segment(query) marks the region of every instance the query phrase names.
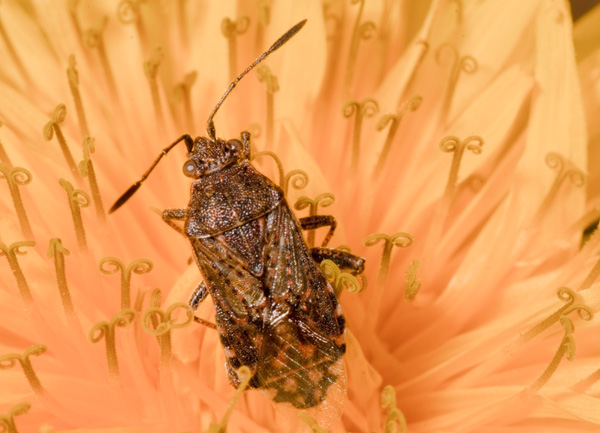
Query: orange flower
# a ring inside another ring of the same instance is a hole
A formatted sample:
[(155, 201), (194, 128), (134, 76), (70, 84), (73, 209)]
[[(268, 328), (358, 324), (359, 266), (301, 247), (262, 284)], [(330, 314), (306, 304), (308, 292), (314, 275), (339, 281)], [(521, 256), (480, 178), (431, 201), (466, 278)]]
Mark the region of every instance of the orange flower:
[[(598, 218), (598, 92), (599, 36), (593, 31), (598, 9), (582, 20), (575, 34), (581, 62), (576, 65), (568, 4), (559, 0), (388, 2), (343, 1), (303, 2), (199, 2), (87, 1), (46, 3), (5, 1), (0, 6), (0, 121), (0, 174), (8, 186), (1, 187), (0, 251), (3, 276), (0, 288), (0, 425), (8, 432), (189, 432), (220, 431), (262, 432), (306, 430), (296, 411), (278, 412), (267, 398), (252, 390), (239, 397), (228, 382), (217, 332), (194, 323), (186, 304), (201, 278), (197, 266), (188, 263), (190, 243), (162, 222), (155, 209), (185, 207), (190, 185), (178, 171), (185, 159), (183, 145), (169, 153), (135, 195), (120, 211), (106, 216), (106, 208), (141, 176), (165, 146), (185, 133), (204, 135), (204, 122), (230, 81), (293, 24), (308, 18), (306, 27), (237, 86), (214, 118), (218, 137), (238, 138), (241, 130), (250, 130), (256, 167), (281, 185), (299, 217), (311, 213), (334, 215), (339, 224), (332, 245), (346, 245), (367, 259), (367, 288), (358, 294), (342, 292), (341, 301), (347, 321), (347, 396), (343, 416), (326, 427), (330, 432), (393, 431), (394, 426), (412, 432), (593, 431), (600, 422), (598, 392), (600, 361), (597, 345), (599, 296), (598, 235), (580, 247), (582, 231)], [(210, 300), (197, 310), (196, 316), (214, 322)]]

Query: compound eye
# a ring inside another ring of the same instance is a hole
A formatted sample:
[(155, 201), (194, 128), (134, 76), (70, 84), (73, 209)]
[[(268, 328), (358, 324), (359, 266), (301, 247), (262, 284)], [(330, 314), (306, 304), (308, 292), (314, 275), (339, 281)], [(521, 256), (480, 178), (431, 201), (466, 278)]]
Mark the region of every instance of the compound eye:
[(235, 153), (241, 153), (243, 145), (242, 145), (241, 141), (240, 141), (236, 139), (232, 139), (227, 141), (227, 145), (229, 149)]
[(198, 170), (197, 166), (195, 162), (191, 160), (187, 160), (184, 164), (182, 169), (185, 176), (190, 177), (194, 177), (195, 174)]

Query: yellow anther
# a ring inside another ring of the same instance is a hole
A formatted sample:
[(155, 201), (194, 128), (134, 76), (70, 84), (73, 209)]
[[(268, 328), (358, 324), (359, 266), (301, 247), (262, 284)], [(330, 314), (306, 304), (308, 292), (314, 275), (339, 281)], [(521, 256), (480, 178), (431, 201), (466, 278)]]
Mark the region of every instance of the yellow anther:
[(381, 405), (383, 409), (388, 409), (384, 429), (384, 433), (405, 433), (407, 430), (406, 420), (402, 412), (396, 407), (396, 394), (394, 388), (389, 385), (383, 388), (381, 396)]
[(266, 148), (273, 148), (274, 130), (274, 93), (279, 91), (279, 84), (276, 76), (272, 74), (270, 69), (267, 65), (263, 64), (257, 67), (257, 73), (259, 81), (265, 83), (266, 89)]
[(84, 159), (78, 164), (79, 171), (82, 177), (87, 177), (89, 181), (92, 198), (95, 207), (98, 220), (102, 225), (106, 222), (105, 213), (98, 185), (93, 163), (91, 159), (91, 155), (95, 150), (95, 139), (91, 137), (85, 137), (83, 141), (83, 151)]
[[(322, 193), (317, 196), (314, 200), (304, 196), (299, 198), (294, 205), (294, 208), (297, 210), (309, 209), (309, 216), (316, 216), (318, 213), (319, 207), (328, 207), (332, 205), (335, 201), (335, 196), (330, 193)], [(308, 230), (307, 237), (307, 243), (309, 247), (313, 247), (315, 239), (315, 230)]]
[(573, 336), (574, 326), (571, 320), (565, 316), (560, 316), (560, 321), (565, 330), (565, 334), (555, 355), (546, 369), (538, 379), (530, 386), (525, 391), (527, 394), (535, 394), (540, 388), (544, 386), (554, 373), (563, 357), (570, 361), (574, 360), (575, 350), (575, 341)]
[(545, 213), (547, 213), (557, 194), (561, 186), (567, 179), (576, 187), (582, 187), (585, 183), (585, 175), (582, 170), (581, 170), (568, 161), (561, 155), (553, 152), (552, 152), (547, 154), (545, 161), (548, 166), (557, 172), (556, 177), (547, 195), (541, 205), (534, 219), (537, 220), (541, 219)]
[(417, 274), (419, 266), (419, 261), (415, 259), (411, 263), (408, 268), (406, 272), (405, 295), (405, 299), (409, 301), (413, 300), (418, 292), (421, 285), (421, 281), (417, 278)]
[(193, 113), (191, 99), (191, 89), (197, 78), (197, 71), (193, 71), (188, 73), (184, 76), (183, 81), (177, 84), (174, 89), (175, 99), (182, 102), (182, 109), (183, 113), (182, 118), (185, 119), (185, 125), (186, 130), (191, 131), (195, 130)]
[(461, 57), (456, 47), (450, 44), (443, 44), (438, 49), (436, 53), (436, 59), (440, 64), (443, 51), (448, 51), (452, 54), (453, 62), (447, 90), (442, 109), (443, 117), (448, 121), (447, 117), (449, 113), (451, 103), (455, 92), (456, 86), (460, 77), (461, 73), (472, 74), (476, 72), (478, 68), (478, 63), (473, 57), (468, 55)]
[(8, 185), (23, 235), (28, 239), (34, 239), (32, 231), (23, 203), (19, 190), (19, 186), (27, 185), (31, 182), (32, 178), (31, 172), (21, 167), (10, 168), (7, 164), (0, 162), (0, 179), (3, 178), (7, 180)]
[(41, 344), (37, 344), (30, 347), (22, 354), (8, 354), (0, 357), (0, 369), (4, 370), (13, 368), (18, 363), (19, 363), (33, 391), (39, 396), (43, 395), (45, 391), (32, 366), (30, 358), (33, 355), (38, 356), (46, 352), (47, 346)]
[(444, 201), (448, 207), (454, 197), (459, 170), (461, 162), (465, 149), (470, 151), (475, 154), (481, 154), (484, 142), (482, 138), (478, 136), (471, 136), (461, 141), (458, 137), (452, 136), (446, 136), (440, 143), (440, 149), (444, 152), (449, 153), (453, 153), (453, 158), (449, 175), (444, 194)]
[(62, 244), (61, 240), (57, 238), (51, 238), (49, 244), (49, 248), (47, 254), (48, 258), (54, 258), (55, 266), (55, 270), (60, 296), (66, 316), (71, 319), (75, 319), (75, 310), (72, 301), (67, 283), (64, 256), (71, 254)]
[(89, 334), (89, 338), (92, 343), (96, 343), (105, 338), (105, 343), (109, 374), (112, 385), (117, 386), (120, 382), (120, 377), (117, 354), (116, 353), (115, 327), (125, 327), (131, 324), (135, 317), (135, 311), (131, 309), (123, 309), (114, 316), (109, 322), (105, 321), (100, 322), (91, 329)]
[[(170, 365), (171, 357), (171, 329), (183, 328), (193, 322), (194, 318), (194, 313), (189, 305), (182, 303), (175, 303), (165, 311), (157, 307), (151, 307), (143, 313), (141, 321), (143, 327), (146, 332), (157, 337), (161, 352), (161, 364), (164, 368)], [(176, 317), (173, 317), (173, 312), (177, 309), (183, 309), (187, 317), (183, 320), (178, 322)]]
[(76, 69), (75, 55), (69, 55), (69, 66), (66, 72), (67, 72), (68, 82), (74, 101), (81, 132), (83, 136), (88, 136), (90, 135), (81, 96), (79, 89), (79, 84), (78, 73)]
[(150, 272), (153, 268), (153, 264), (150, 260), (142, 258), (132, 261), (127, 267), (122, 261), (115, 257), (105, 257), (99, 261), (98, 265), (101, 272), (106, 275), (111, 275), (120, 272), (121, 278), (121, 309), (129, 309), (131, 306), (131, 277), (133, 273), (140, 275)]
[(111, 95), (115, 98), (117, 97), (117, 90), (112, 69), (109, 62), (104, 42), (103, 33), (106, 27), (108, 20), (109, 19), (105, 16), (102, 21), (101, 26), (97, 29), (89, 29), (84, 34), (85, 45), (89, 48), (97, 50), (100, 61)]
[(27, 402), (23, 402), (16, 405), (11, 408), (8, 413), (4, 415), (0, 415), (0, 427), (2, 427), (2, 433), (19, 433), (15, 423), (14, 418), (15, 416), (24, 414), (28, 412), (31, 408), (31, 404)]
[(222, 20), (221, 27), (222, 34), (228, 40), (229, 62), (229, 76), (232, 80), (236, 77), (238, 72), (237, 63), (237, 36), (246, 32), (249, 26), (250, 20), (248, 16), (242, 16), (234, 20), (227, 17)]
[(302, 189), (306, 187), (308, 183), (309, 179), (308, 174), (304, 171), (299, 169), (295, 169), (286, 174), (284, 177), (283, 185), (281, 185), (285, 195), (287, 196), (289, 189), (290, 184), (294, 189)]
[(356, 277), (349, 273), (341, 271), (339, 267), (331, 260), (323, 260), (320, 264), (321, 269), (325, 277), (332, 285), (335, 293), (338, 298), (341, 294), (342, 290), (346, 290), (352, 293), (360, 293), (366, 289), (366, 280), (363, 279), (361, 284)]
[(156, 121), (158, 126), (163, 125), (163, 116), (162, 105), (160, 99), (157, 80), (158, 70), (164, 54), (162, 47), (155, 47), (152, 51), (148, 60), (143, 63), (144, 70), (149, 86), (155, 114)]
[(354, 116), (353, 134), (352, 143), (352, 153), (351, 168), (355, 173), (358, 168), (358, 164), (360, 153), (361, 134), (363, 118), (370, 118), (376, 115), (379, 110), (379, 106), (376, 100), (372, 98), (366, 98), (361, 101), (352, 100), (345, 103), (342, 112), (344, 117), (349, 118)]
[(365, 0), (349, 0), (352, 5), (359, 4), (359, 8), (352, 32), (352, 36), (350, 44), (344, 87), (346, 92), (350, 92), (353, 84), (354, 72), (355, 67), (358, 55), (358, 51), (360, 40), (366, 40), (373, 36), (377, 26), (372, 21), (368, 21), (361, 23), (362, 16), (364, 8)]
[(366, 246), (374, 246), (383, 240), (383, 251), (379, 269), (378, 280), (378, 285), (383, 286), (387, 279), (391, 257), (391, 252), (393, 247), (405, 248), (411, 246), (413, 242), (413, 238), (410, 234), (403, 232), (398, 232), (391, 235), (380, 233), (373, 234), (367, 237), (362, 243)]
[(21, 248), (26, 247), (33, 247), (36, 243), (32, 241), (18, 241), (7, 246), (6, 244), (0, 242), (0, 256), (6, 256), (7, 259), (12, 272), (17, 282), (20, 293), (27, 307), (30, 308), (33, 304), (33, 299), (28, 285), (17, 259), (17, 255), (23, 255), (27, 253)]
[(61, 129), (60, 125), (64, 120), (66, 116), (66, 106), (63, 104), (58, 104), (51, 117), (51, 119), (44, 127), (43, 132), (44, 138), (49, 142), (55, 135), (68, 166), (76, 180), (78, 177), (78, 173), (76, 165)]
[(80, 210), (80, 208), (84, 208), (89, 206), (91, 201), (87, 193), (78, 189), (74, 189), (70, 182), (69, 182), (64, 179), (59, 179), (60, 185), (64, 188), (67, 193), (77, 239), (79, 248), (84, 252), (88, 250), (86, 238)]
[(396, 113), (384, 115), (379, 121), (376, 128), (379, 132), (389, 125), (388, 134), (373, 175), (377, 176), (381, 173), (384, 164), (387, 158), (396, 133), (406, 112), (411, 111), (416, 111), (422, 102), (422, 98), (419, 96), (413, 96), (410, 100), (406, 101), (397, 111)]

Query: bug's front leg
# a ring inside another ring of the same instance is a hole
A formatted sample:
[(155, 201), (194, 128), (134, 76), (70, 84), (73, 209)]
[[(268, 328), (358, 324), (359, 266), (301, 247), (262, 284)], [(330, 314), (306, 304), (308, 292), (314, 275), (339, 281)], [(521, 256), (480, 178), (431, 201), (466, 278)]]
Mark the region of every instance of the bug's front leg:
[(173, 222), (173, 220), (179, 220), (177, 221), (185, 220), (187, 211), (186, 209), (165, 209), (162, 214), (163, 221), (179, 233), (187, 237), (182, 227)]
[(351, 274), (355, 275), (362, 274), (364, 271), (365, 259), (348, 252), (330, 248), (317, 247), (310, 250), (312, 258), (318, 263), (320, 263), (324, 260), (331, 260), (341, 269), (349, 270)]
[[(189, 305), (192, 309), (195, 312), (200, 304), (205, 300), (208, 295), (208, 291), (204, 282), (200, 282), (196, 288), (189, 301)], [(215, 324), (209, 322), (194, 315), (194, 320), (199, 323), (213, 329), (217, 329)]]
[(317, 215), (313, 216), (304, 217), (299, 219), (300, 224), (303, 230), (313, 230), (325, 226), (329, 226), (329, 230), (322, 243), (321, 246), (324, 247), (328, 244), (332, 237), (337, 226), (337, 223), (334, 217), (330, 215)]

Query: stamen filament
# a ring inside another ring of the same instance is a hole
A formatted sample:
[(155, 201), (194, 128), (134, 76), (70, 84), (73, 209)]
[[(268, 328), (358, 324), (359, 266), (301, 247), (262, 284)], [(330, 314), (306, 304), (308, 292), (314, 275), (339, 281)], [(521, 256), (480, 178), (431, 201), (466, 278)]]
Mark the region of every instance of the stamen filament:
[(144, 70), (149, 86), (156, 119), (157, 125), (163, 125), (163, 112), (158, 89), (157, 79), (158, 71), (163, 55), (163, 51), (162, 47), (155, 47), (151, 52), (149, 60), (144, 63)]
[(414, 259), (411, 263), (408, 268), (406, 272), (405, 297), (406, 300), (409, 301), (413, 300), (416, 296), (421, 286), (421, 280), (417, 280), (417, 274), (419, 266), (419, 260)]
[(67, 317), (72, 320), (76, 317), (74, 306), (72, 301), (67, 283), (65, 265), (64, 256), (71, 253), (62, 245), (62, 241), (58, 238), (51, 238), (49, 244), (49, 248), (47, 254), (48, 258), (54, 258), (55, 270), (59, 292), (65, 313)]
[[(308, 207), (309, 211), (309, 216), (317, 216), (319, 207), (328, 207), (332, 205), (335, 201), (335, 196), (330, 193), (322, 193), (317, 196), (314, 200), (304, 196), (299, 198), (294, 205), (295, 210), (302, 210)], [(307, 230), (307, 243), (310, 248), (314, 246), (315, 240), (315, 229)]]
[(349, 92), (353, 83), (354, 71), (358, 55), (358, 51), (360, 40), (363, 39), (367, 40), (372, 36), (376, 29), (375, 23), (368, 21), (361, 23), (365, 0), (350, 0), (350, 4), (354, 5), (358, 3), (360, 4), (359, 8), (353, 29), (348, 58), (348, 62), (346, 68), (346, 72), (344, 88)]
[(31, 87), (31, 78), (28, 73), (16, 51), (12, 42), (4, 26), (0, 14), (0, 38), (2, 38), (9, 55), (17, 68), (27, 87)]
[[(170, 366), (172, 357), (171, 342), (171, 329), (182, 328), (188, 325), (194, 321), (194, 313), (189, 305), (182, 303), (175, 303), (165, 311), (157, 307), (151, 307), (143, 313), (142, 320), (142, 327), (148, 333), (157, 337), (161, 353), (161, 366), (166, 367)], [(173, 315), (174, 310), (180, 308), (186, 311), (187, 318), (183, 322), (177, 323)]]
[(45, 126), (43, 130), (43, 134), (46, 141), (50, 141), (56, 133), (56, 138), (60, 146), (61, 150), (69, 168), (76, 180), (78, 177), (78, 173), (76, 165), (61, 129), (60, 124), (64, 121), (66, 114), (66, 106), (63, 104), (59, 104), (55, 109), (51, 117), (51, 119)]
[[(7, 154), (1, 141), (0, 142), (0, 162), (2, 162), (11, 168), (12, 164)], [(2, 123), (0, 120), (0, 127), (2, 127)]]
[(317, 424), (313, 417), (312, 417), (303, 411), (299, 412), (298, 417), (308, 425), (314, 433), (328, 433), (328, 432)]
[(37, 344), (27, 348), (22, 355), (13, 353), (5, 355), (0, 357), (0, 369), (4, 370), (12, 368), (18, 363), (19, 363), (32, 389), (36, 395), (41, 396), (46, 392), (34, 370), (31, 363), (30, 356), (34, 355), (38, 356), (46, 352), (47, 346), (41, 344)]
[(469, 150), (476, 155), (481, 153), (484, 142), (482, 138), (478, 136), (471, 136), (461, 141), (458, 137), (452, 136), (446, 136), (440, 143), (441, 150), (448, 153), (453, 153), (453, 157), (449, 175), (445, 190), (443, 197), (443, 201), (448, 207), (454, 198), (455, 191), (462, 157), (465, 149)]
[(555, 355), (546, 369), (538, 379), (530, 386), (526, 390), (527, 393), (535, 394), (544, 386), (557, 369), (564, 355), (570, 362), (574, 359), (575, 353), (575, 341), (573, 336), (574, 326), (571, 320), (565, 316), (561, 316), (560, 319), (561, 323), (565, 329), (565, 334)]
[(34, 238), (31, 227), (23, 203), (18, 186), (26, 185), (30, 183), (32, 179), (31, 172), (21, 167), (11, 168), (3, 163), (0, 162), (0, 178), (6, 178), (15, 209), (23, 234), (25, 238), (33, 240)]
[(113, 98), (117, 98), (117, 89), (113, 73), (107, 55), (103, 37), (103, 32), (109, 19), (105, 16), (99, 29), (90, 29), (85, 32), (85, 44), (88, 48), (97, 50), (101, 66), (107, 82), (109, 90)]
[(59, 181), (60, 185), (64, 188), (67, 193), (76, 235), (78, 243), (78, 247), (84, 252), (88, 251), (87, 243), (80, 210), (81, 207), (88, 207), (91, 201), (89, 196), (83, 191), (78, 189), (74, 189), (71, 183), (66, 180), (61, 178)]
[(354, 116), (354, 121), (352, 143), (352, 154), (351, 167), (354, 172), (357, 172), (360, 151), (360, 147), (362, 123), (364, 117), (370, 118), (377, 114), (379, 110), (379, 106), (376, 100), (370, 98), (366, 98), (361, 101), (352, 100), (347, 102), (344, 106), (342, 112), (344, 117), (349, 118)]
[(237, 76), (238, 69), (237, 66), (237, 42), (236, 40), (237, 36), (246, 32), (249, 26), (250, 20), (248, 16), (241, 16), (234, 21), (227, 17), (222, 20), (221, 26), (221, 30), (228, 42), (229, 64), (229, 75), (232, 80)]
[(600, 259), (599, 259), (594, 266), (591, 271), (586, 278), (579, 288), (578, 290), (579, 292), (585, 290), (589, 289), (594, 282), (598, 277), (600, 274)]
[(77, 16), (77, 9), (80, 0), (68, 0), (68, 9), (70, 18), (74, 28), (75, 28), (78, 41), (81, 47), (84, 47), (82, 34), (83, 34), (79, 20)]
[(81, 132), (83, 136), (88, 136), (90, 135), (88, 126), (79, 89), (78, 73), (76, 69), (75, 55), (69, 55), (69, 66), (67, 70), (68, 83), (74, 100), (77, 115)]
[(120, 383), (120, 375), (116, 350), (115, 331), (115, 327), (124, 327), (130, 325), (133, 321), (135, 317), (135, 311), (131, 309), (123, 309), (114, 316), (109, 322), (105, 321), (100, 322), (93, 327), (89, 334), (89, 338), (92, 343), (98, 342), (103, 338), (105, 339), (106, 351), (109, 374), (112, 386), (118, 386)]
[(211, 424), (208, 429), (207, 433), (222, 433), (226, 431), (227, 424), (230, 417), (236, 404), (244, 390), (246, 389), (250, 380), (252, 376), (252, 373), (249, 367), (245, 366), (241, 366), (236, 372), (238, 377), (240, 378), (240, 383), (238, 387), (232, 400), (231, 401), (221, 422), (216, 424)]
[(83, 149), (84, 159), (79, 164), (79, 172), (82, 177), (87, 177), (89, 181), (92, 197), (98, 220), (103, 226), (106, 221), (105, 212), (100, 194), (96, 176), (93, 163), (91, 159), (91, 155), (95, 150), (95, 139), (91, 137), (85, 137), (83, 141)]
[(267, 156), (271, 157), (274, 161), (277, 167), (278, 173), (278, 183), (280, 187), (284, 188), (284, 184), (285, 178), (284, 169), (280, 159), (274, 152), (268, 150), (252, 153), (250, 157), (250, 161), (253, 161), (262, 156)]
[(182, 82), (176, 85), (174, 90), (176, 98), (181, 99), (183, 103), (183, 117), (185, 120), (185, 125), (182, 125), (189, 131), (195, 131), (194, 123), (194, 119), (191, 101), (191, 89), (197, 78), (197, 71), (192, 71), (184, 76), (184, 78)]
[(14, 406), (10, 409), (6, 415), (0, 415), (0, 426), (3, 428), (2, 433), (19, 433), (15, 423), (14, 418), (17, 415), (21, 415), (27, 413), (31, 407), (31, 404), (27, 402), (23, 402)]
[(447, 118), (459, 78), (462, 72), (469, 74), (472, 74), (476, 72), (478, 68), (478, 63), (473, 57), (468, 55), (461, 57), (456, 47), (450, 44), (443, 44), (438, 49), (436, 55), (436, 59), (440, 64), (441, 58), (441, 53), (446, 49), (451, 51), (453, 58), (453, 64), (450, 75), (448, 87), (442, 108), (443, 118)]
[(119, 4), (117, 12), (118, 19), (125, 24), (135, 23), (142, 51), (142, 52), (146, 53), (148, 44), (145, 28), (140, 10), (141, 0), (122, 0)]
[(33, 305), (33, 300), (31, 292), (17, 259), (17, 255), (23, 255), (27, 252), (21, 249), (23, 247), (33, 247), (36, 243), (32, 241), (20, 241), (12, 243), (8, 247), (5, 243), (0, 243), (0, 256), (6, 256), (7, 259), (12, 272), (15, 277), (22, 298), (27, 308), (30, 309)]
[(382, 233), (376, 233), (369, 236), (362, 242), (366, 246), (373, 246), (383, 240), (383, 250), (379, 269), (378, 280), (378, 284), (381, 288), (386, 283), (391, 259), (391, 251), (394, 246), (404, 248), (411, 246), (413, 242), (413, 236), (404, 232), (398, 232), (391, 235), (389, 235)]
[(131, 279), (132, 273), (139, 274), (144, 274), (149, 272), (153, 269), (153, 265), (151, 261), (147, 259), (141, 258), (133, 261), (126, 267), (122, 261), (115, 257), (105, 257), (99, 261), (98, 265), (100, 272), (106, 275), (112, 275), (119, 271), (121, 275), (121, 309), (127, 309), (131, 308)]
[(547, 165), (552, 169), (557, 171), (556, 177), (547, 195), (541, 205), (534, 219), (537, 220), (541, 219), (544, 214), (547, 213), (557, 194), (564, 181), (568, 178), (575, 187), (582, 187), (585, 183), (585, 173), (568, 161), (561, 155), (555, 152), (551, 152), (547, 154), (545, 161)]
[(266, 89), (266, 147), (273, 149), (274, 131), (274, 93), (280, 90), (277, 78), (271, 71), (269, 67), (263, 64), (257, 68), (257, 73), (259, 81), (265, 83)]

